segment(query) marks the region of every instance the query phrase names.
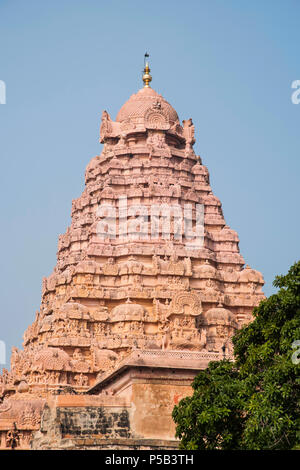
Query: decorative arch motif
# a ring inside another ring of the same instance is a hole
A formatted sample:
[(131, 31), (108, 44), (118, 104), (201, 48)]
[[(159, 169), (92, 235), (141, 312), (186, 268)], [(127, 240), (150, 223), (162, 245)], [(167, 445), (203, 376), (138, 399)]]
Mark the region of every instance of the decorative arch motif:
[(145, 114), (145, 126), (147, 129), (151, 129), (168, 130), (170, 127), (170, 125), (168, 117), (164, 110), (160, 108), (161, 109), (150, 108)]
[(199, 316), (202, 312), (202, 304), (198, 294), (195, 292), (178, 292), (172, 300), (170, 311), (168, 315), (169, 316), (172, 314), (182, 314), (194, 316)]

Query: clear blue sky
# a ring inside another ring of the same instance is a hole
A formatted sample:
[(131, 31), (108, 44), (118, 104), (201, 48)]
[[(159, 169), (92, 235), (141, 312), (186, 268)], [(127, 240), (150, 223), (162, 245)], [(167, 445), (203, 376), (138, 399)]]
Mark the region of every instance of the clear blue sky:
[(107, 109), (113, 118), (123, 103), (142, 86), (140, 77), (145, 50), (151, 53), (152, 86), (175, 107), (181, 119), (192, 117), (196, 130), (196, 149), (209, 169), (213, 191), (221, 199), (226, 221), (240, 235), (240, 248), (246, 262), (263, 273), (266, 283), (264, 291), (269, 296), (273, 291), (272, 282), (276, 274), (286, 272), (291, 264), (299, 259), (299, 235), (300, 105), (291, 104), (291, 82), (300, 78), (299, 46), (300, 42), (300, 0), (186, 0), (143, 1), (60, 0), (44, 1), (0, 0), (0, 79), (6, 82), (8, 103), (0, 105), (1, 205), (1, 291), (0, 304), (1, 320), (0, 339), (6, 341), (9, 350), (12, 345), (21, 346), (23, 330), (33, 321), (40, 304), (42, 277), (50, 274), (55, 264), (58, 235), (64, 233), (70, 222), (71, 200), (80, 196), (84, 186), (84, 170), (90, 159), (102, 151), (97, 137), (102, 109)]

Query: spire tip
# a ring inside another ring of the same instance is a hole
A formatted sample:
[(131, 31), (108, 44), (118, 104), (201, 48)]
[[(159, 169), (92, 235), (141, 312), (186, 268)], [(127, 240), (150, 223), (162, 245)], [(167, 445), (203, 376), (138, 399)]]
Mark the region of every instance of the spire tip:
[(144, 83), (144, 87), (150, 87), (149, 83), (152, 81), (152, 77), (150, 74), (150, 68), (147, 60), (146, 60), (149, 56), (150, 55), (146, 52), (144, 56), (144, 74), (142, 78), (142, 79)]

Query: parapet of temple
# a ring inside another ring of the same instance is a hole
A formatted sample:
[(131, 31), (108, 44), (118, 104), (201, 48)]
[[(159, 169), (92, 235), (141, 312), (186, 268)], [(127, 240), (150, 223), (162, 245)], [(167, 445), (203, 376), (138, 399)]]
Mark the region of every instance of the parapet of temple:
[[(192, 118), (181, 123), (175, 110), (166, 100), (149, 86), (150, 69), (145, 67), (144, 86), (123, 105), (114, 121), (105, 110), (102, 115), (99, 140), (103, 145), (102, 153), (91, 160), (86, 169), (84, 192), (72, 202), (72, 222), (65, 234), (59, 237), (57, 263), (51, 275), (43, 279), (42, 300), (34, 321), (25, 332), (23, 350), (13, 349), (10, 371), (4, 370), (0, 380), (0, 421), (1, 447), (29, 448), (33, 433), (38, 431), (31, 445), (35, 448), (59, 448), (63, 446), (129, 448), (134, 445), (140, 448), (176, 448), (171, 411), (180, 398), (191, 393), (190, 380), (212, 360), (232, 355), (231, 338), (235, 331), (250, 321), (253, 308), (265, 297), (262, 292), (263, 278), (259, 272), (246, 266), (240, 253), (238, 234), (226, 225), (220, 201), (212, 192), (207, 168), (193, 150), (195, 139)], [(156, 222), (159, 214), (150, 210), (163, 207), (188, 208), (187, 222), (195, 228), (197, 207), (204, 207), (204, 228), (200, 242), (193, 247), (185, 233), (178, 237), (178, 226), (172, 218), (168, 237), (161, 223), (155, 237), (149, 236), (150, 228), (149, 213)], [(103, 213), (98, 207), (110, 206), (116, 219), (112, 223), (116, 236), (105, 226)], [(96, 411), (98, 425), (84, 428), (88, 411), (93, 407)], [(155, 424), (160, 404), (165, 413), (159, 427)], [(149, 212), (137, 224), (137, 206)], [(143, 412), (142, 401), (155, 404)], [(61, 421), (60, 429), (48, 423)], [(91, 434), (94, 442), (86, 440)]]

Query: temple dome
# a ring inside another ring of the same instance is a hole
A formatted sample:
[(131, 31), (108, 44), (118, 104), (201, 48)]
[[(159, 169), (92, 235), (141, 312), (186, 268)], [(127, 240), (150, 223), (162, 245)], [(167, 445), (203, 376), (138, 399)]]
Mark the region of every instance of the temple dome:
[(217, 307), (209, 309), (203, 316), (203, 318), (204, 324), (211, 325), (227, 325), (236, 326), (236, 322), (235, 317), (230, 310), (226, 309), (220, 304)]
[(110, 313), (110, 321), (114, 322), (123, 321), (141, 321), (145, 320), (145, 319), (148, 314), (148, 312), (142, 305), (133, 303), (129, 302), (131, 303), (126, 303), (118, 305), (119, 306), (114, 307)]
[(207, 262), (203, 264), (194, 268), (194, 271), (199, 274), (198, 275), (199, 277), (208, 278), (215, 278), (217, 273), (217, 270), (208, 262)]
[(69, 355), (63, 350), (59, 348), (54, 348), (46, 347), (36, 353), (33, 362), (33, 370), (37, 369), (52, 370), (60, 371), (65, 370), (72, 370), (72, 368)]
[(148, 111), (155, 108), (155, 106), (162, 111), (172, 125), (179, 120), (177, 113), (173, 107), (160, 95), (156, 91), (149, 87), (144, 87), (130, 97), (128, 101), (122, 106), (116, 118), (116, 121), (121, 123), (125, 121), (130, 120), (143, 119)]
[(263, 277), (260, 272), (256, 271), (257, 270), (251, 269), (248, 265), (240, 272), (239, 277), (239, 282), (246, 282), (244, 283), (251, 282), (263, 284), (264, 282)]

